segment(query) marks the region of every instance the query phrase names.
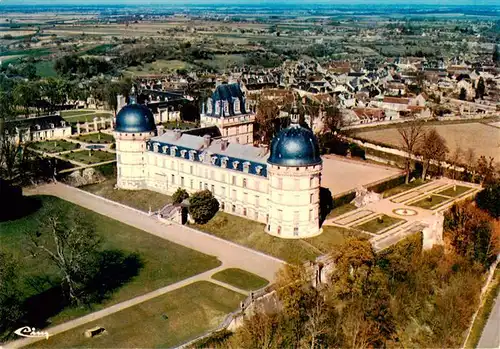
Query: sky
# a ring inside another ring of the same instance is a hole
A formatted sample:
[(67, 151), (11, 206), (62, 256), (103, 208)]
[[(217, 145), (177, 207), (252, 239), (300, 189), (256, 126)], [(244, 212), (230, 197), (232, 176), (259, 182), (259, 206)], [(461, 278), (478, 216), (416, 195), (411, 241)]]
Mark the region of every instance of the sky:
[(143, 5), (156, 4), (154, 5), (169, 4), (177, 5), (190, 4), (212, 4), (210, 3), (223, 4), (228, 3), (236, 5), (243, 4), (263, 5), (270, 4), (276, 4), (283, 5), (289, 3), (308, 5), (313, 5), (317, 3), (334, 5), (337, 4), (372, 4), (389, 5), (393, 4), (414, 5), (421, 4), (441, 6), (460, 5), (495, 5), (500, 6), (500, 0), (415, 0), (411, 1), (405, 0), (0, 0), (0, 4), (9, 5), (23, 5), (44, 4), (63, 5), (116, 4), (132, 5), (134, 4)]

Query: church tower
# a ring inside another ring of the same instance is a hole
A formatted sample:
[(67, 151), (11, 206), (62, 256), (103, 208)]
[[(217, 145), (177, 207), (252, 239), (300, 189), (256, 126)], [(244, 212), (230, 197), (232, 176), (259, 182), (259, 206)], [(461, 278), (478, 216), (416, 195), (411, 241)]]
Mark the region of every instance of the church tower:
[(114, 135), (116, 143), (117, 169), (117, 186), (122, 189), (127, 189), (131, 190), (138, 189), (142, 189), (146, 187), (146, 178), (147, 174), (145, 153), (146, 149), (146, 141), (157, 134), (154, 117), (151, 111), (144, 105), (137, 104), (137, 98), (135, 94), (135, 89), (132, 88), (129, 104), (123, 107), (117, 114)]
[(310, 237), (321, 234), (319, 218), (319, 198), (321, 179), (322, 162), (317, 140), (312, 131), (299, 125), (299, 115), (295, 105), (291, 117), (291, 125), (273, 138), (271, 145), (271, 153), (268, 159), (269, 199), (269, 219), (266, 229), (269, 234), (284, 238), (299, 238)]

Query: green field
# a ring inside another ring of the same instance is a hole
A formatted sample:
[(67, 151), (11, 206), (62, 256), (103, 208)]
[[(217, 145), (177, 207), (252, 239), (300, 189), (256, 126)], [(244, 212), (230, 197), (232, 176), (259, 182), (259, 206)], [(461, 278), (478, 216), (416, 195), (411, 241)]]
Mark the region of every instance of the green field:
[(57, 73), (54, 68), (54, 62), (52, 61), (40, 61), (35, 64), (36, 70), (37, 75), (43, 78), (52, 77), (58, 76), (57, 75)]
[(194, 66), (190, 63), (179, 60), (157, 60), (151, 63), (147, 63), (142, 66), (135, 67), (131, 67), (127, 68), (126, 72), (139, 76), (143, 75), (156, 74), (160, 74), (164, 73), (171, 72), (182, 69), (189, 69)]
[(283, 239), (269, 235), (265, 231), (265, 225), (254, 221), (222, 212), (218, 212), (216, 216), (206, 224), (202, 225), (194, 224), (193, 227), (219, 237), (248, 247), (276, 257), (289, 262), (303, 262), (309, 260), (313, 260), (317, 257), (329, 251), (334, 247), (342, 243), (346, 238), (354, 236), (363, 236), (350, 230), (332, 226), (323, 226), (323, 233), (317, 237), (305, 239)]
[(261, 289), (269, 283), (269, 281), (254, 274), (237, 268), (230, 268), (221, 271), (213, 275), (212, 278), (219, 281), (224, 282), (240, 289), (249, 291)]
[[(0, 249), (12, 253), (18, 262), (23, 294), (26, 298), (37, 295), (37, 302), (32, 301), (29, 310), (29, 319), (33, 321), (32, 326), (42, 327), (48, 324), (56, 324), (109, 306), (146, 293), (179, 281), (189, 277), (219, 266), (220, 262), (214, 257), (206, 255), (173, 243), (65, 201), (51, 196), (38, 196), (34, 199), (42, 206), (39, 210), (26, 217), (13, 221), (0, 223)], [(53, 210), (60, 212), (59, 217), (65, 217), (70, 212), (78, 211), (88, 217), (89, 222), (93, 222), (97, 232), (102, 241), (102, 250), (118, 250), (130, 256), (136, 252), (142, 265), (137, 271), (137, 275), (115, 291), (100, 304), (94, 304), (90, 307), (67, 307), (57, 310), (61, 303), (61, 295), (53, 292), (60, 281), (60, 274), (47, 257), (34, 257), (29, 253), (27, 232), (37, 230), (40, 223)]]
[(78, 148), (80, 144), (76, 143), (70, 142), (63, 140), (58, 140), (56, 141), (50, 141), (38, 142), (30, 144), (30, 148), (31, 148), (49, 153), (58, 153), (64, 151), (73, 150)]
[[(227, 314), (236, 310), (245, 296), (209, 282), (205, 281), (200, 281), (139, 304), (103, 318), (33, 344), (32, 348), (72, 348), (76, 347), (107, 348), (167, 348), (174, 347), (193, 339), (218, 326)], [(93, 338), (86, 338), (84, 334), (85, 330), (98, 326), (106, 328), (106, 333)]]
[(172, 197), (159, 193), (147, 190), (131, 190), (115, 189), (116, 181), (116, 177), (103, 182), (83, 187), (81, 189), (103, 197), (146, 212), (151, 208), (151, 210), (155, 211), (163, 207), (167, 204), (172, 202)]
[(91, 143), (98, 143), (105, 144), (112, 143), (114, 140), (114, 136), (106, 133), (99, 132), (101, 133), (93, 133), (81, 135), (73, 137), (75, 139), (82, 142)]
[(397, 195), (409, 190), (416, 188), (428, 182), (419, 179), (414, 181), (407, 184), (403, 184), (387, 190), (382, 193), (383, 198), (385, 198)]
[(114, 160), (116, 159), (116, 154), (105, 151), (97, 150), (81, 150), (71, 153), (66, 153), (60, 156), (66, 159), (71, 160), (79, 162), (83, 164), (94, 164)]
[(419, 207), (425, 209), (431, 209), (435, 206), (437, 206), (442, 203), (449, 200), (451, 198), (438, 195), (431, 195), (431, 196), (409, 204), (411, 205), (409, 206), (414, 206)]
[(385, 215), (376, 218), (362, 224), (355, 226), (355, 228), (375, 234), (377, 234), (385, 229), (390, 227), (399, 223), (401, 224), (406, 221), (403, 219), (393, 217)]

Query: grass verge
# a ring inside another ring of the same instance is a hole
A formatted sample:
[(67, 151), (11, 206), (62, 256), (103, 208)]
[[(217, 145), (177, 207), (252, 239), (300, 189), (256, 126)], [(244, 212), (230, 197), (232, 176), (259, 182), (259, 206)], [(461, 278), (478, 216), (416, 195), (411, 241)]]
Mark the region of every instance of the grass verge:
[(241, 269), (235, 268), (228, 268), (217, 273), (212, 276), (213, 279), (223, 282), (238, 288), (244, 290), (250, 291), (259, 289), (267, 285), (269, 281), (254, 274)]
[[(20, 278), (22, 295), (28, 302), (28, 318), (33, 320), (30, 325), (39, 328), (60, 323), (132, 298), (182, 280), (220, 265), (220, 261), (215, 257), (206, 255), (157, 237), (140, 230), (52, 196), (35, 196), (39, 209), (27, 216), (16, 220), (0, 223), (0, 250), (8, 252), (16, 259), (18, 267), (17, 273)], [(142, 265), (135, 276), (111, 294), (101, 303), (88, 306), (58, 308), (61, 304), (61, 294), (53, 291), (60, 282), (60, 274), (48, 258), (42, 257), (33, 257), (28, 250), (28, 232), (35, 231), (47, 215), (53, 211), (58, 212), (61, 217), (66, 217), (69, 211), (80, 211), (89, 221), (94, 223), (98, 235), (102, 241), (101, 246), (102, 251), (109, 250), (121, 251), (127, 254), (137, 254)]]
[(429, 182), (418, 179), (414, 181), (407, 184), (403, 184), (387, 190), (382, 193), (383, 198), (391, 197), (396, 195), (418, 187)]
[(411, 206), (419, 207), (425, 209), (431, 209), (436, 206), (450, 199), (449, 197), (442, 196), (436, 195), (432, 195), (430, 196), (415, 202), (408, 204)]
[[(38, 342), (30, 347), (36, 348), (67, 348), (71, 347), (114, 348), (167, 348), (174, 347), (193, 339), (218, 326), (227, 314), (237, 309), (239, 304), (245, 297), (240, 294), (206, 281), (200, 281), (170, 292), (134, 306), (60, 334)], [(92, 338), (85, 338), (84, 331), (97, 326), (103, 326), (106, 330), (105, 334)]]
[(105, 151), (96, 150), (98, 151), (81, 150), (76, 152), (70, 153), (66, 153), (60, 156), (66, 159), (75, 161), (79, 162), (83, 164), (94, 164), (114, 160), (116, 159), (116, 154)]
[(437, 194), (450, 197), (456, 197), (460, 196), (471, 189), (470, 187), (462, 186), (458, 186), (453, 186), (449, 188), (439, 192)]

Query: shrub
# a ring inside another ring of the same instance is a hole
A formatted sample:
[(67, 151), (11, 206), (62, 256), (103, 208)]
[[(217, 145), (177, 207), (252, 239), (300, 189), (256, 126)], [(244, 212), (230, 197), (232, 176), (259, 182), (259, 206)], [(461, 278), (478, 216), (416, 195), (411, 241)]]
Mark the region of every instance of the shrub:
[(174, 194), (172, 196), (173, 202), (174, 204), (178, 204), (185, 200), (185, 199), (189, 198), (189, 195), (185, 189), (179, 188), (178, 188)]
[(488, 212), (492, 217), (496, 218), (500, 218), (500, 181), (491, 185), (489, 185), (483, 190), (477, 194), (476, 199), (476, 203), (478, 207)]
[(196, 223), (200, 224), (204, 224), (208, 222), (215, 215), (219, 209), (219, 202), (213, 197), (212, 193), (208, 190), (205, 190), (194, 193), (190, 198), (190, 202), (189, 213)]
[(365, 158), (365, 150), (361, 147), (355, 143), (351, 143), (349, 146), (349, 148), (351, 152), (351, 156), (359, 157), (360, 158), (364, 160)]
[(110, 146), (110, 149), (116, 149), (116, 143), (112, 143)]
[(76, 143), (75, 148), (76, 149), (77, 149), (81, 148), (81, 144), (80, 143)]

